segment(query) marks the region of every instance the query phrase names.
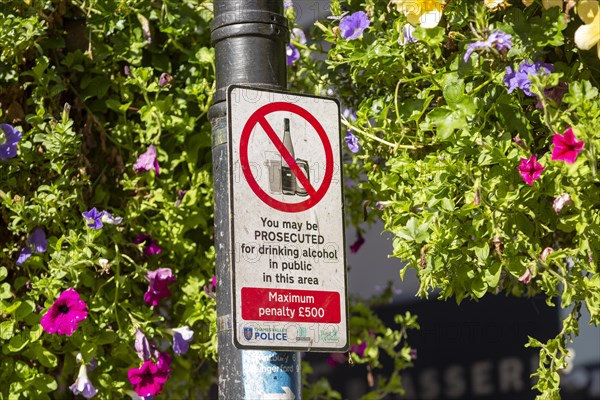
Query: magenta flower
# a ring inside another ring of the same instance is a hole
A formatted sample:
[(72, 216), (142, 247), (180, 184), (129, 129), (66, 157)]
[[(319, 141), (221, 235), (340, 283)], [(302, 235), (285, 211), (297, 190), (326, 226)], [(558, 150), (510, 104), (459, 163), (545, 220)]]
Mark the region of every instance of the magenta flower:
[(173, 349), (174, 353), (179, 355), (184, 354), (189, 350), (189, 343), (192, 341), (194, 333), (187, 325), (182, 327), (173, 329), (174, 334), (173, 335)]
[(150, 272), (145, 276), (149, 281), (149, 285), (147, 291), (144, 295), (144, 300), (152, 306), (156, 306), (162, 298), (169, 297), (171, 293), (168, 287), (169, 284), (174, 282), (175, 278), (170, 268), (161, 268)]
[(362, 11), (358, 11), (341, 19), (339, 26), (341, 33), (343, 39), (351, 40), (358, 39), (362, 34), (365, 29), (370, 25), (370, 21), (368, 18), (366, 13)]
[(343, 364), (347, 362), (348, 360), (347, 356), (343, 353), (331, 353), (327, 359), (327, 363), (331, 366), (336, 366), (339, 364)]
[(59, 294), (60, 295), (42, 318), (40, 322), (45, 332), (50, 334), (54, 333), (71, 336), (78, 327), (79, 323), (87, 318), (88, 313), (86, 303), (80, 299), (79, 293), (71, 288)]
[(152, 239), (150, 235), (146, 234), (140, 234), (134, 240), (134, 244), (138, 244), (143, 243), (145, 248), (143, 248), (144, 254), (148, 255), (148, 256), (152, 255), (156, 255), (162, 253), (162, 249), (157, 242)]
[(363, 237), (359, 234), (356, 241), (350, 246), (351, 253), (357, 253), (360, 248), (361, 248), (365, 241)]
[(584, 141), (577, 141), (574, 135), (571, 126), (564, 132), (563, 136), (557, 133), (553, 135), (553, 142), (554, 146), (551, 159), (557, 161), (565, 161), (566, 163), (573, 164), (578, 156), (578, 153), (584, 149)]
[(133, 368), (128, 371), (128, 378), (133, 387), (135, 392), (140, 396), (144, 397), (149, 396), (154, 396), (162, 393), (165, 384), (169, 377), (171, 358), (167, 353), (160, 353), (157, 363), (151, 360), (145, 361), (140, 368)]
[(215, 287), (217, 286), (217, 277), (218, 276), (214, 275), (211, 280), (212, 286)]
[(79, 373), (77, 378), (73, 385), (68, 388), (73, 392), (74, 395), (81, 394), (87, 399), (94, 397), (98, 392), (89, 379), (87, 373), (87, 368), (85, 364), (82, 364), (80, 367)]
[(0, 129), (4, 134), (5, 138), (0, 144), (0, 160), (4, 160), (10, 158), (14, 158), (17, 154), (17, 143), (22, 139), (22, 133), (9, 124), (0, 124)]
[(349, 348), (349, 352), (357, 354), (360, 358), (364, 357), (367, 346), (367, 342), (363, 341), (362, 343), (358, 344), (354, 344)]
[(160, 170), (157, 158), (156, 157), (156, 148), (154, 145), (150, 145), (146, 152), (142, 153), (138, 158), (133, 167), (136, 173), (145, 172), (149, 171), (153, 169), (155, 170), (157, 177), (160, 173)]
[(48, 243), (46, 237), (44, 230), (41, 228), (36, 228), (32, 234), (28, 238), (26, 247), (22, 248), (19, 256), (16, 263), (17, 265), (21, 265), (35, 252), (42, 253), (46, 251)]
[(522, 158), (521, 163), (518, 167), (521, 176), (526, 183), (531, 186), (535, 180), (539, 179), (544, 168), (540, 163), (538, 163), (535, 156), (532, 156), (528, 159)]

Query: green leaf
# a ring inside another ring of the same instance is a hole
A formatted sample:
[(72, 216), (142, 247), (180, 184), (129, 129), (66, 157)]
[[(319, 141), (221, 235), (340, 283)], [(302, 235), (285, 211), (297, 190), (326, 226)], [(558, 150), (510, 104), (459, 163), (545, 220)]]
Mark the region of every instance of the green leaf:
[(12, 337), (8, 344), (8, 350), (12, 352), (18, 352), (24, 349), (29, 343), (29, 339), (22, 333)]
[(15, 321), (7, 320), (9, 321), (4, 321), (0, 323), (0, 339), (4, 340), (8, 340), (11, 339), (14, 333), (14, 329)]
[(487, 259), (489, 255), (490, 251), (490, 245), (486, 243), (484, 243), (479, 246), (475, 247), (474, 250), (478, 260), (482, 263), (484, 263)]
[(435, 127), (436, 133), (438, 138), (443, 140), (449, 138), (454, 131), (461, 128), (466, 127), (467, 122), (462, 113), (454, 111), (446, 107), (438, 107), (427, 115), (428, 122), (430, 123), (430, 127)]
[(32, 382), (33, 386), (44, 393), (49, 393), (53, 391), (57, 390), (58, 386), (57, 381), (51, 376), (46, 374), (42, 374), (35, 377)]
[(114, 332), (110, 331), (103, 331), (105, 332), (100, 333), (95, 340), (95, 343), (100, 346), (108, 344), (114, 343), (117, 338), (117, 336)]
[(97, 350), (96, 344), (95, 344), (88, 341), (83, 343), (80, 350), (81, 353), (84, 361), (88, 364), (96, 354), (96, 350)]
[(23, 302), (22, 302), (19, 307), (16, 311), (15, 314), (15, 318), (18, 322), (23, 320), (32, 313), (35, 309), (35, 303), (31, 300), (27, 300)]
[(12, 297), (12, 293), (10, 288), (11, 288), (9, 284), (8, 283), (4, 283), (0, 285), (0, 299), (7, 299)]
[(397, 235), (407, 240), (416, 242), (417, 243), (421, 243), (426, 241), (429, 239), (428, 228), (428, 223), (424, 223), (417, 226), (418, 223), (416, 217), (411, 217), (407, 223), (405, 227), (397, 231)]
[(1, 268), (0, 266), (0, 282), (4, 280), (7, 276), (8, 275), (8, 271), (7, 271), (6, 267), (2, 266)]

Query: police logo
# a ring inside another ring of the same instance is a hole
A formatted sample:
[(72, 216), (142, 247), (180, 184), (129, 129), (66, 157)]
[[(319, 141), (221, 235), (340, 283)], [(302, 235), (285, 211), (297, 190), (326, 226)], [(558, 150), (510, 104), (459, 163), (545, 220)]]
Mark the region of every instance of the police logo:
[(246, 340), (248, 340), (248, 341), (252, 339), (253, 332), (253, 328), (251, 327), (244, 327), (243, 329), (243, 333)]

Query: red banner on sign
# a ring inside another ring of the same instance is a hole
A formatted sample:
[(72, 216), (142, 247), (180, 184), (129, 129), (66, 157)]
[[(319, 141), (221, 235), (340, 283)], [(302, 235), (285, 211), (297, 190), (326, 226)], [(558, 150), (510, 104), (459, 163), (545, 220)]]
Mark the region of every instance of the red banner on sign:
[(340, 295), (338, 292), (303, 290), (278, 289), (266, 288), (251, 288), (247, 287), (241, 289), (242, 311), (242, 319), (249, 321), (272, 321), (295, 322), (328, 323), (340, 323), (341, 317)]

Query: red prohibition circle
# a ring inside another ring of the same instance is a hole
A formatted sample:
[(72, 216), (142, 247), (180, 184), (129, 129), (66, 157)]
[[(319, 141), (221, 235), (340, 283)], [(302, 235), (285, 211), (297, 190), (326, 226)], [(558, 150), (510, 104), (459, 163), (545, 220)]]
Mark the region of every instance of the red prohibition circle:
[[(306, 211), (316, 205), (324, 196), (327, 192), (332, 181), (334, 168), (333, 152), (329, 139), (325, 130), (316, 118), (305, 109), (295, 104), (283, 102), (272, 102), (261, 107), (250, 116), (241, 133), (239, 151), (240, 163), (244, 177), (252, 190), (263, 202), (277, 210), (290, 213)], [(281, 111), (293, 113), (305, 119), (315, 130), (322, 142), (325, 153), (325, 171), (322, 184), (314, 192), (309, 192), (308, 199), (304, 201), (296, 203), (287, 203), (274, 198), (267, 193), (260, 186), (252, 174), (249, 162), (248, 153), (248, 147), (251, 134), (257, 124), (261, 125), (271, 139), (277, 148), (277, 144), (266, 130), (270, 129), (274, 135), (275, 134), (265, 117), (272, 113)]]

